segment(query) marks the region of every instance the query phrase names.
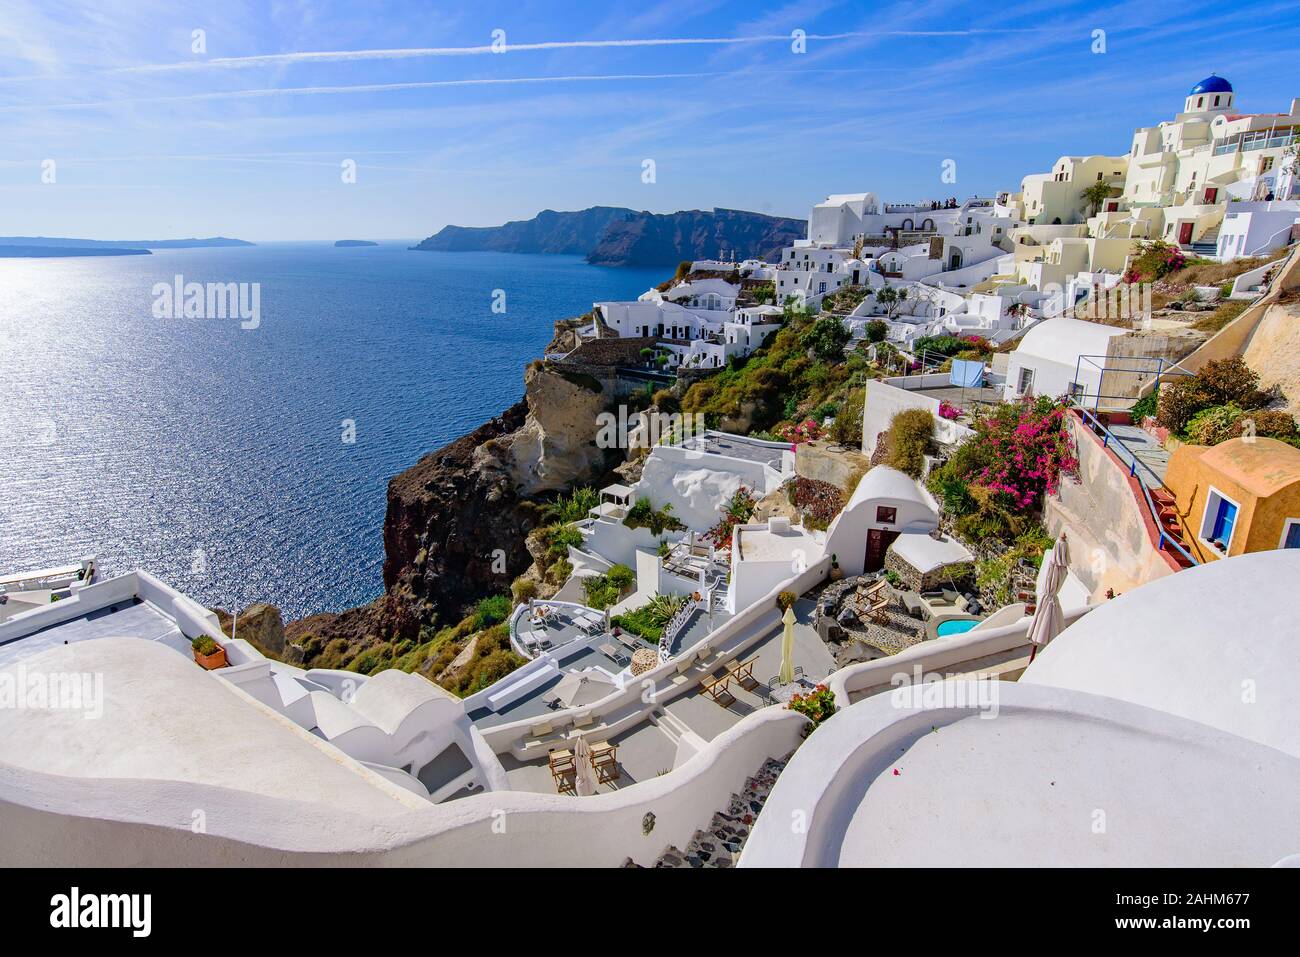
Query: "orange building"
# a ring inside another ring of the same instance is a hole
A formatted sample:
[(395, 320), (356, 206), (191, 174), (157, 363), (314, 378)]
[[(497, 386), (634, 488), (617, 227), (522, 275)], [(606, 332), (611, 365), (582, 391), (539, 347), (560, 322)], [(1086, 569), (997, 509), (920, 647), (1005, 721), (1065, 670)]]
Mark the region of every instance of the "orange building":
[(1177, 507), (1191, 551), (1201, 561), (1278, 548), (1300, 548), (1300, 450), (1273, 438), (1241, 437), (1213, 446), (1182, 445), (1173, 452), (1164, 481), (1176, 497)]

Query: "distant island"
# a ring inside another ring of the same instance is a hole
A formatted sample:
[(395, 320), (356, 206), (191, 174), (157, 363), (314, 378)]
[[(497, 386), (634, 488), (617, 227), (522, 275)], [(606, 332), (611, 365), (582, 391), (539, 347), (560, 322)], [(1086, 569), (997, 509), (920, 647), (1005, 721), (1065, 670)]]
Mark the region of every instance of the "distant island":
[(682, 260), (725, 258), (772, 258), (781, 248), (805, 237), (807, 221), (738, 210), (721, 209), (681, 211), (663, 215), (625, 208), (596, 206), (581, 211), (561, 212), (546, 209), (530, 220), (511, 221), (497, 227), (468, 227), (449, 225), (412, 248), (419, 251), (465, 252), (470, 251), (583, 255), (592, 264), (611, 266), (674, 266)]
[(53, 237), (10, 236), (0, 238), (0, 257), (15, 258), (31, 258), (110, 255), (147, 255), (151, 249), (199, 248), (253, 246), (251, 242), (223, 237), (164, 240), (99, 240)]
[(363, 240), (339, 240), (334, 243), (335, 248), (358, 247), (371, 247), (380, 245), (376, 242)]
[(150, 250), (143, 248), (93, 247), (71, 247), (28, 245), (12, 245), (0, 244), (0, 258), (51, 258), (97, 256), (151, 255)]

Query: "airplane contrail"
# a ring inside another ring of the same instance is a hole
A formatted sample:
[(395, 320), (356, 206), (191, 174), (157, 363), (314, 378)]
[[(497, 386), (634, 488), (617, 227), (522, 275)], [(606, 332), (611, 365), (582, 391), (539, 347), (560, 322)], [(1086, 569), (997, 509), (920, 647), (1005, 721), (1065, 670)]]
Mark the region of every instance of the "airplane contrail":
[[(527, 43), (509, 43), (451, 47), (410, 48), (302, 52), (214, 58), (173, 63), (115, 68), (108, 73), (136, 73), (198, 70), (217, 68), (245, 68), (274, 64), (469, 56), (512, 52), (591, 48), (622, 48), (697, 45), (729, 45), (778, 42), (792, 42), (793, 34), (767, 34), (735, 37), (691, 37), (553, 41)], [(901, 30), (857, 31), (829, 34), (804, 34), (803, 39), (810, 41), (829, 41), (878, 37), (958, 37), (997, 33), (1038, 32), (1033, 30), (971, 28), (955, 30)]]

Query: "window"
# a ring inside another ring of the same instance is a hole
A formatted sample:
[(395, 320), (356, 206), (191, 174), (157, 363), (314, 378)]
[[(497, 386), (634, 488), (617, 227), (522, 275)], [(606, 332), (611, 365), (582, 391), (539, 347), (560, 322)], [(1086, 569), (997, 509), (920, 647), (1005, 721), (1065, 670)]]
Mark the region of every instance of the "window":
[(878, 506), (876, 512), (876, 522), (880, 524), (896, 524), (897, 518), (897, 509), (894, 507)]
[(1239, 509), (1237, 504), (1211, 486), (1207, 498), (1200, 534), (1202, 541), (1221, 554), (1228, 554), (1232, 541)]
[(1032, 368), (1022, 367), (1019, 371), (1017, 394), (1023, 396), (1031, 393), (1032, 391), (1034, 376), (1034, 371)]
[(1300, 548), (1300, 518), (1288, 518), (1284, 524), (1283, 532), (1279, 548)]

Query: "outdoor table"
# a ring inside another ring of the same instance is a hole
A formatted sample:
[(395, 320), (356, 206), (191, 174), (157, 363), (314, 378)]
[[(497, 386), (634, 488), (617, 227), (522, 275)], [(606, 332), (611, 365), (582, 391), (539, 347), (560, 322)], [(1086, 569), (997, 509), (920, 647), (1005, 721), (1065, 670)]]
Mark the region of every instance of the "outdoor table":
[(797, 693), (803, 694), (811, 691), (816, 687), (813, 683), (801, 677), (790, 683), (771, 690), (770, 696), (774, 703), (787, 703)]

